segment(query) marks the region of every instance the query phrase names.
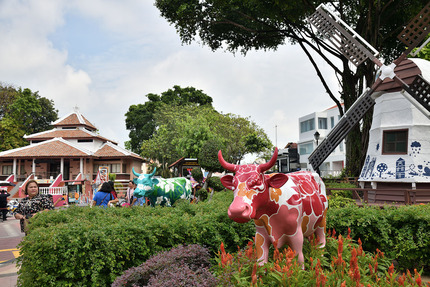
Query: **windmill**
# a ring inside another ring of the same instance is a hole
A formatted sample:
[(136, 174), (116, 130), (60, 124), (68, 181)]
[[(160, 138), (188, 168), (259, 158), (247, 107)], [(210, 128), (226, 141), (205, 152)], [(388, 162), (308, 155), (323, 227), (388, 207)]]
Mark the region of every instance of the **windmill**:
[[(376, 80), (372, 86), (367, 88), (340, 120), (327, 136), (317, 147), (309, 157), (309, 162), (316, 171), (324, 161), (363, 117), (367, 111), (375, 105), (375, 99), (386, 93), (402, 90), (402, 96), (423, 113), (427, 119), (430, 118), (430, 84), (423, 77), (420, 69), (410, 60), (406, 59), (409, 53), (422, 42), (429, 33), (430, 23), (430, 2), (421, 11), (406, 27), (399, 35), (398, 39), (407, 46), (407, 50), (391, 64), (385, 66), (377, 57), (379, 53), (325, 5), (321, 4), (309, 18), (309, 22), (326, 38), (351, 62), (357, 67), (369, 58), (379, 67)], [(367, 157), (366, 176), (372, 173), (367, 173), (373, 161)], [(380, 174), (384, 170), (384, 166), (380, 165)], [(419, 49), (427, 45), (427, 40)]]

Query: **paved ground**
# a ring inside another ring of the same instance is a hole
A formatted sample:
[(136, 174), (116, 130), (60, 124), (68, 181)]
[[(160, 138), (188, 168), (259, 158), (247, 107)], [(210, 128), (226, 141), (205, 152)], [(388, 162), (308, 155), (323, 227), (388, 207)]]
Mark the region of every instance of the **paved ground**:
[(16, 259), (19, 255), (19, 251), (17, 248), (18, 243), (19, 243), (24, 235), (20, 230), (19, 220), (17, 220), (12, 217), (8, 217), (6, 222), (0, 222), (0, 286), (5, 287), (9, 287), (16, 286), (17, 280), (17, 276)]

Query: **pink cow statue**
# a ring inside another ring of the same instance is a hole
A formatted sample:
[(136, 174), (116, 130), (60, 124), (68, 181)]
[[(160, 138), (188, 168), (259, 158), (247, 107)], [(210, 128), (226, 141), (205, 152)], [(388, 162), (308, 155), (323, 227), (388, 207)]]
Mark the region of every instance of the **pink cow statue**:
[(218, 159), (224, 169), (236, 173), (233, 175), (226, 175), (221, 178), (221, 182), (226, 188), (234, 191), (234, 199), (228, 210), (229, 217), (236, 222), (243, 223), (253, 219), (256, 227), (255, 242), (258, 261), (261, 265), (267, 262), (270, 245), (277, 241), (277, 249), (286, 244), (297, 254), (299, 263), (303, 264), (304, 260), (302, 249), (304, 237), (310, 238), (311, 234), (315, 234), (321, 247), (325, 246), (326, 211), (328, 206), (325, 185), (318, 174), (305, 171), (300, 171), (287, 174), (278, 173), (264, 174), (268, 170), (276, 163), (278, 151), (276, 147), (274, 154), (269, 162), (262, 164), (237, 165), (226, 162), (223, 158), (221, 149), (218, 153)]

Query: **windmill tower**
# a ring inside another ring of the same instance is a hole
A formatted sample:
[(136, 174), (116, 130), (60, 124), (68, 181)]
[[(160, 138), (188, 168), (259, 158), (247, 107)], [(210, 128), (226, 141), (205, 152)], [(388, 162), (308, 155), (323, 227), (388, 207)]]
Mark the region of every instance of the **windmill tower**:
[[(310, 23), (346, 57), (356, 66), (370, 58), (379, 68), (375, 83), (364, 92), (344, 115), (333, 129), (308, 158), (315, 171), (363, 117), (368, 110), (375, 105), (372, 126), (370, 132), (368, 153), (359, 180), (362, 187), (377, 188), (397, 184), (399, 188), (415, 189), (419, 183), (419, 188), (430, 188), (430, 62), (419, 59), (406, 59), (407, 55), (424, 40), (429, 33), (430, 23), (430, 2), (406, 27), (397, 37), (407, 46), (407, 50), (391, 64), (383, 65), (377, 57), (379, 53), (353, 30), (324, 5), (320, 5), (315, 12), (309, 19)], [(419, 48), (426, 46), (428, 41)]]

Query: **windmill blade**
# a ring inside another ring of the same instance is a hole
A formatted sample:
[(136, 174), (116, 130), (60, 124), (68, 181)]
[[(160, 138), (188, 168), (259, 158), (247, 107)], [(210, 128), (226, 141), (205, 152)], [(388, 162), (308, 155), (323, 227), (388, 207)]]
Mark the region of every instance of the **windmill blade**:
[(421, 75), (417, 75), (411, 85), (408, 85), (400, 79), (396, 77), (395, 79), (403, 82), (403, 86), (407, 93), (402, 92), (403, 96), (407, 99), (416, 107), (427, 117), (430, 118), (430, 85)]
[(356, 67), (368, 59), (370, 59), (379, 66), (383, 64), (375, 57), (380, 53), (375, 49), (342, 20), (333, 13), (322, 3), (311, 16), (309, 16), (308, 21), (326, 38), (349, 60), (350, 60)]
[(342, 141), (356, 124), (363, 118), (365, 114), (375, 103), (374, 99), (371, 96), (376, 88), (383, 80), (378, 79), (372, 87), (371, 89), (367, 88), (365, 92), (364, 92), (344, 115), (337, 124), (330, 132), (327, 136), (317, 147), (309, 157), (308, 159), (314, 170), (317, 170), (324, 161)]
[(412, 51), (416, 46), (422, 42), (429, 33), (430, 23), (430, 1), (416, 16), (415, 18), (411, 20), (401, 33), (396, 37), (408, 47), (406, 55)]

